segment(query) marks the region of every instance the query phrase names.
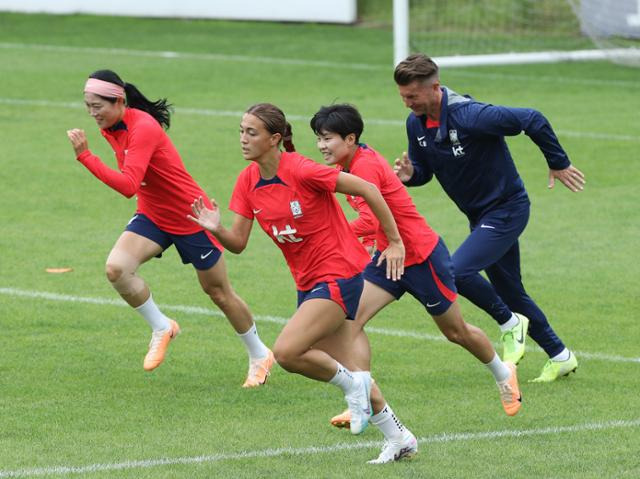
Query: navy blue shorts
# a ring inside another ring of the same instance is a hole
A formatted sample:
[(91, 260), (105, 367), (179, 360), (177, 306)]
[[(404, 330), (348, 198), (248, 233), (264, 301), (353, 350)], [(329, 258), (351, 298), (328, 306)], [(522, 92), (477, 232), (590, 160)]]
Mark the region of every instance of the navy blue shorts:
[(386, 261), (382, 262), (380, 266), (376, 266), (380, 254), (378, 250), (372, 260), (366, 267), (363, 273), (364, 279), (378, 286), (388, 292), (398, 300), (407, 291), (420, 302), (426, 308), (430, 315), (435, 316), (445, 313), (457, 297), (453, 271), (453, 265), (447, 248), (442, 239), (439, 239), (438, 243), (428, 258), (422, 263), (406, 267), (403, 275), (397, 282), (386, 278)]
[[(208, 270), (216, 264), (221, 255), (221, 251), (215, 246), (207, 234), (203, 231), (188, 235), (177, 235), (168, 233), (160, 229), (144, 214), (138, 213), (128, 223), (125, 230), (138, 234), (153, 241), (162, 247), (163, 251), (174, 244), (182, 260), (183, 264), (191, 263), (198, 270)], [(156, 256), (161, 257), (162, 253)]]
[(364, 282), (361, 273), (351, 278), (345, 279), (336, 279), (335, 281), (321, 282), (314, 285), (310, 290), (304, 291), (298, 290), (298, 308), (305, 301), (316, 298), (329, 299), (337, 303), (344, 311), (347, 319), (353, 320), (356, 315), (359, 302), (362, 293)]

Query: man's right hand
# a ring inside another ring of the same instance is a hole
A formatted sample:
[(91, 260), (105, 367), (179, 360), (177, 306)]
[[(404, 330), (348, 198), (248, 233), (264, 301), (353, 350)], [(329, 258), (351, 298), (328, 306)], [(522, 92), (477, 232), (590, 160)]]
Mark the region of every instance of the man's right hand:
[(414, 171), (413, 165), (409, 159), (407, 152), (403, 152), (402, 159), (396, 159), (393, 168), (394, 172), (403, 183), (405, 183), (410, 180), (413, 175)]

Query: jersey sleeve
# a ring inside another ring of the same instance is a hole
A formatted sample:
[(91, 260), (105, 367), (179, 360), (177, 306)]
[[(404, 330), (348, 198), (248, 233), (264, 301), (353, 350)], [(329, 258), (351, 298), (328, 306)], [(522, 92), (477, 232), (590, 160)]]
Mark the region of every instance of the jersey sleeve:
[(412, 127), (412, 123), (418, 119), (409, 117), (406, 124), (406, 128), (408, 140), (408, 156), (413, 166), (414, 170), (412, 177), (407, 181), (404, 184), (408, 186), (418, 186), (423, 185), (430, 181), (433, 176), (433, 172), (428, 164), (426, 157), (427, 153), (418, 145), (417, 134)]
[(77, 156), (77, 160), (81, 162), (91, 173), (104, 183), (128, 198), (133, 197), (140, 187), (153, 153), (158, 144), (162, 130), (158, 124), (157, 129), (150, 123), (141, 122), (129, 134), (129, 142), (123, 166), (121, 171), (108, 167), (98, 156), (94, 155), (88, 150)]
[(298, 176), (300, 183), (311, 190), (335, 192), (338, 176), (340, 172), (336, 169), (328, 166), (319, 164), (309, 159), (302, 162), (296, 172)]
[(549, 168), (558, 170), (566, 168), (571, 164), (568, 156), (561, 146), (547, 118), (537, 110), (526, 108), (515, 108), (478, 103), (474, 103), (468, 106), (469, 112), (461, 117), (466, 124), (462, 125), (473, 135), (515, 136), (523, 132), (536, 144), (546, 158)]
[[(373, 153), (368, 156), (363, 156), (353, 163), (350, 172), (366, 181), (375, 185), (379, 191), (383, 191), (383, 183), (385, 175), (381, 161), (387, 161)], [(349, 224), (358, 237), (364, 237), (376, 234), (379, 226), (379, 221), (363, 198), (348, 196), (349, 202), (354, 209), (359, 214), (358, 218)]]
[(230, 210), (240, 215), (249, 219), (253, 219), (254, 215), (247, 199), (249, 176), (247, 170), (244, 170), (240, 175), (237, 180), (233, 190), (229, 205)]
[(374, 241), (375, 239), (375, 235), (378, 229), (379, 223), (377, 219), (366, 202), (362, 197), (347, 195), (347, 201), (358, 214), (358, 218), (350, 222), (349, 225), (356, 236), (365, 239), (371, 236)]

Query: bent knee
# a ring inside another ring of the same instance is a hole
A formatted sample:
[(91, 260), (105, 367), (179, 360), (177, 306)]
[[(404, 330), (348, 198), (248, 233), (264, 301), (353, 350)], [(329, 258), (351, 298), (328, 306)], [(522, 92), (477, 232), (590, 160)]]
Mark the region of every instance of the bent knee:
[(120, 264), (109, 262), (107, 262), (105, 266), (105, 273), (107, 278), (111, 283), (115, 283), (122, 277), (124, 273), (124, 269)]
[(449, 328), (442, 331), (445, 336), (447, 340), (455, 344), (462, 345), (466, 344), (466, 339), (468, 335), (468, 331), (464, 328)]
[(276, 343), (273, 348), (274, 357), (279, 366), (289, 372), (297, 372), (297, 367), (299, 355), (294, 351), (289, 348), (284, 347)]
[(203, 290), (220, 309), (223, 309), (235, 300), (235, 294), (232, 289), (228, 288), (228, 289), (218, 286), (203, 286)]

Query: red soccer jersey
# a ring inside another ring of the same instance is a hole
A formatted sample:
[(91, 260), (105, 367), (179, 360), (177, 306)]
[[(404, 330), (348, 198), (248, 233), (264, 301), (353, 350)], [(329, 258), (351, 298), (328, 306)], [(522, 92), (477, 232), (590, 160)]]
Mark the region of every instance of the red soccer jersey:
[(368, 247), (375, 245), (376, 235), (379, 223), (372, 211), (368, 207), (361, 210), (359, 204), (364, 201), (359, 197), (351, 195), (346, 195), (347, 202), (359, 215), (357, 218), (349, 223), (356, 236), (362, 239), (363, 246)]
[(354, 276), (362, 271), (370, 259), (365, 250), (352, 231), (334, 194), (339, 171), (317, 163), (296, 153), (282, 152), (276, 176), (268, 180), (261, 178), (258, 163), (252, 163), (242, 171), (237, 180), (230, 202), (230, 210), (249, 219), (256, 219), (264, 231), (282, 251), (299, 290), (304, 291), (311, 289), (316, 283)]
[[(88, 150), (78, 156), (78, 160), (86, 166), (96, 177), (115, 190), (127, 197), (137, 196), (137, 212), (145, 214), (162, 230), (168, 233), (181, 235), (192, 234), (203, 230), (198, 225), (188, 220), (186, 216), (191, 213), (190, 204), (201, 195), (205, 199), (206, 206), (211, 207), (207, 196), (187, 171), (178, 153), (167, 134), (153, 117), (145, 112), (131, 108), (126, 108), (123, 120), (112, 129), (101, 130), (102, 134), (110, 144), (116, 155), (119, 171), (110, 168)], [(210, 235), (217, 247), (223, 249), (216, 240)]]
[[(427, 223), (425, 219), (419, 213), (405, 187), (397, 177), (388, 163), (378, 152), (365, 145), (360, 145), (350, 164), (349, 172), (366, 180), (377, 186), (390, 209), (393, 215), (406, 250), (405, 267), (421, 263), (430, 255), (438, 241), (438, 235)], [(361, 224), (357, 225), (360, 231), (367, 233), (376, 228), (377, 249), (383, 251), (388, 247), (388, 241), (382, 228), (377, 221), (371, 223), (371, 218), (376, 219), (369, 207), (361, 197), (349, 197), (349, 201), (359, 214)], [(338, 170), (344, 169), (338, 165)]]

